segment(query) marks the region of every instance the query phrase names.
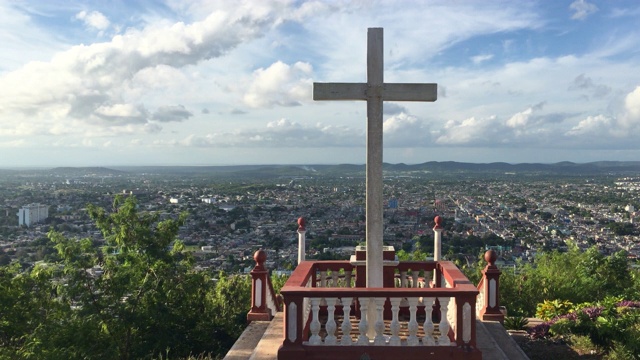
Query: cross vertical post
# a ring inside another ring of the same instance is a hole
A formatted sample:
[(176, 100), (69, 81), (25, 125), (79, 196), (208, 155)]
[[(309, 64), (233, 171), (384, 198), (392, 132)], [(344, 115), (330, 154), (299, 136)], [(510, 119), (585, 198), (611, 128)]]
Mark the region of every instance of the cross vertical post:
[(437, 101), (437, 84), (385, 84), (383, 80), (383, 28), (369, 28), (367, 46), (367, 83), (318, 83), (314, 82), (313, 95), (314, 100), (367, 100), (366, 178), (366, 287), (383, 287), (383, 114), (383, 101)]
[(366, 287), (383, 287), (383, 196), (382, 192), (383, 186), (383, 106), (382, 96), (383, 90), (383, 32), (382, 28), (368, 29), (367, 80), (367, 113), (366, 162), (366, 249), (367, 253), (366, 260)]

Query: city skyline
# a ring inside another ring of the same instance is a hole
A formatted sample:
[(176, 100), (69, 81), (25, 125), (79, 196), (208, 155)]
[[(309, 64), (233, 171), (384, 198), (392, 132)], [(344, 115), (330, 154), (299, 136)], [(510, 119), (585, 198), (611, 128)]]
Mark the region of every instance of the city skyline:
[(640, 75), (636, 69), (640, 59), (640, 6), (636, 2), (572, 1), (491, 2), (397, 1), (215, 1), (87, 2), (48, 3), (31, 1), (0, 2), (0, 167), (41, 166), (304, 164), (365, 163), (366, 106), (361, 102), (313, 102), (312, 82), (366, 82), (366, 39), (368, 27), (384, 27), (385, 82), (439, 83), (439, 97), (437, 103), (384, 103), (384, 162), (413, 164), (434, 161), (544, 163), (564, 161), (587, 162), (604, 160), (639, 161), (640, 155)]

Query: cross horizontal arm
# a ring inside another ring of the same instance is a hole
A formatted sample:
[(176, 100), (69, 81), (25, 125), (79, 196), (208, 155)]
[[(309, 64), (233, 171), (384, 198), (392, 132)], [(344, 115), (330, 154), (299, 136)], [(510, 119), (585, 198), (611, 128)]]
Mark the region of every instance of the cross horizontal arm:
[[(437, 84), (383, 83), (382, 97), (384, 101), (421, 101), (432, 102), (437, 100)], [(367, 90), (369, 86), (365, 83), (313, 83), (313, 100), (367, 100), (369, 95)]]
[(437, 100), (437, 84), (421, 84), (399, 83), (385, 83), (383, 86), (383, 101), (419, 101), (432, 102)]
[(319, 83), (313, 82), (313, 100), (366, 100), (367, 98), (366, 94), (367, 84), (363, 83)]

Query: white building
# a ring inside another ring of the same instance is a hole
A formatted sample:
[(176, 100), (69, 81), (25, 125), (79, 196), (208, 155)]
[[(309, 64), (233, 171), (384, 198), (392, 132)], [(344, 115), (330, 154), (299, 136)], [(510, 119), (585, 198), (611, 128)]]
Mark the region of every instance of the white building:
[(48, 218), (48, 206), (37, 203), (33, 203), (25, 206), (19, 210), (18, 214), (19, 220), (19, 226), (24, 225), (28, 227), (34, 224), (42, 221)]

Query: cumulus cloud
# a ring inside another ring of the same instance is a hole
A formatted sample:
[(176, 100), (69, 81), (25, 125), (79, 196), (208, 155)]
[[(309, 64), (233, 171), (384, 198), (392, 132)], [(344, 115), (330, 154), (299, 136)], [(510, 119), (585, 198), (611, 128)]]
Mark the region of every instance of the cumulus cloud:
[(443, 127), (433, 132), (436, 144), (441, 145), (474, 146), (508, 147), (535, 144), (547, 144), (551, 145), (558, 140), (558, 129), (562, 127), (565, 120), (575, 115), (560, 113), (542, 113), (546, 102), (541, 102), (506, 117), (501, 117), (493, 115), (483, 117), (473, 116), (463, 120), (448, 120)]
[(573, 13), (570, 19), (580, 20), (584, 20), (590, 15), (596, 12), (599, 9), (593, 4), (589, 3), (585, 0), (577, 0), (570, 4), (569, 8)]
[(106, 30), (110, 25), (110, 21), (101, 13), (97, 11), (88, 12), (86, 11), (82, 11), (76, 14), (75, 18), (83, 21), (86, 27), (95, 29), (101, 31)]
[(585, 141), (591, 141), (595, 139), (602, 145), (607, 145), (613, 147), (619, 147), (621, 139), (636, 139), (640, 134), (640, 86), (639, 86), (625, 96), (623, 107), (617, 116), (607, 115), (601, 114), (592, 116), (588, 116), (565, 133), (569, 137), (583, 137)]
[(544, 101), (535, 105), (515, 114), (509, 118), (506, 122), (506, 126), (516, 129), (519, 128), (524, 128), (528, 126), (531, 122), (535, 112), (542, 110), (544, 105)]
[(613, 127), (614, 123), (614, 119), (603, 115), (599, 115), (595, 116), (589, 116), (581, 121), (575, 126), (566, 133), (566, 135), (571, 136), (576, 136), (594, 134), (598, 134), (603, 135), (608, 134)]
[(414, 116), (401, 112), (402, 113), (392, 116), (384, 121), (383, 126), (384, 145), (390, 147), (422, 147), (430, 145), (431, 138), (429, 126)]
[[(50, 62), (32, 62), (15, 71), (0, 75), (0, 128), (9, 129), (23, 122), (46, 131), (61, 122), (68, 124), (77, 119), (77, 125), (104, 126), (120, 126), (152, 121), (151, 114), (142, 101), (144, 94), (155, 83), (139, 81), (144, 78), (152, 79), (154, 71), (165, 71), (169, 68), (178, 69), (224, 55), (239, 44), (261, 36), (265, 30), (279, 21), (278, 15), (261, 7), (259, 12), (251, 7), (237, 7), (226, 10), (214, 11), (203, 20), (189, 24), (179, 22), (169, 26), (152, 26), (141, 29), (130, 29), (107, 42), (76, 46), (57, 54)], [(108, 25), (99, 15), (85, 12), (77, 15), (98, 29)], [(289, 88), (289, 100), (296, 101), (304, 91), (294, 86)], [(292, 74), (310, 71), (303, 63), (292, 66)], [(157, 113), (159, 121), (166, 120), (165, 114)], [(178, 115), (185, 119), (186, 113)], [(139, 74), (144, 76), (135, 78)]]
[(244, 97), (244, 101), (247, 105), (255, 108), (264, 107), (271, 107), (275, 105), (284, 106), (299, 106), (301, 102), (311, 98), (312, 80), (311, 81), (312, 67), (309, 63), (299, 62), (289, 65), (279, 61), (274, 63), (267, 68), (261, 68), (253, 72), (253, 79)]
[(475, 117), (468, 118), (461, 121), (451, 120), (447, 121), (437, 137), (435, 143), (441, 145), (466, 145), (491, 144), (498, 138), (495, 130), (497, 122), (494, 115), (489, 117), (480, 119)]
[(396, 115), (402, 113), (406, 113), (407, 111), (405, 107), (395, 103), (388, 102), (384, 102), (383, 107), (383, 114), (386, 115)]
[(165, 106), (158, 108), (156, 112), (153, 113), (152, 119), (156, 121), (163, 122), (179, 122), (187, 119), (194, 115), (187, 110), (184, 106), (180, 105), (175, 106)]
[(637, 127), (640, 123), (640, 85), (631, 92), (625, 97), (624, 104), (625, 114), (621, 118), (621, 124), (625, 127), (629, 128), (633, 127)]

